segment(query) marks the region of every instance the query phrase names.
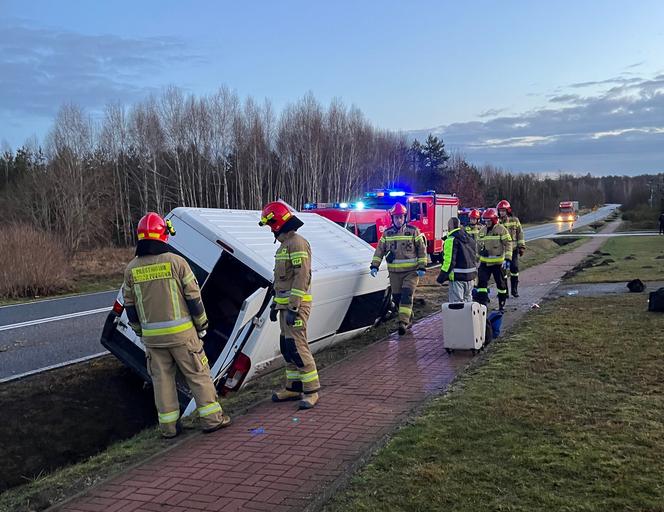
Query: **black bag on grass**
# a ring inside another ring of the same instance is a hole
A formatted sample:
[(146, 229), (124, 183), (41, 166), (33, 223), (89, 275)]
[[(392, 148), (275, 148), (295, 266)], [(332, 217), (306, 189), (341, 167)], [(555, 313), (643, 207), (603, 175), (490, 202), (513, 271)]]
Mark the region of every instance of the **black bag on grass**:
[(660, 312), (664, 312), (664, 286), (655, 291), (650, 293), (649, 296), (648, 311)]
[(639, 293), (644, 291), (646, 287), (646, 285), (639, 279), (635, 279), (630, 281), (627, 283), (627, 287), (631, 293)]

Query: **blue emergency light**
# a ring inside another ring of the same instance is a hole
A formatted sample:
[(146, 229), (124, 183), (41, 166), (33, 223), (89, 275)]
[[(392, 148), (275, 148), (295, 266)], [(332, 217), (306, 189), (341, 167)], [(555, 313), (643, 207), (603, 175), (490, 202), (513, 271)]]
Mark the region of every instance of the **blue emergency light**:
[(406, 193), (403, 191), (390, 191), (389, 194), (390, 197), (400, 197), (405, 196)]

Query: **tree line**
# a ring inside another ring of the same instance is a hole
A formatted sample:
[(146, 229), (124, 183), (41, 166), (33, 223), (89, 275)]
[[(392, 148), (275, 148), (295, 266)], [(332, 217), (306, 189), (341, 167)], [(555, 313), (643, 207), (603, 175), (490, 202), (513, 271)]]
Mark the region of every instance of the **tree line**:
[(409, 141), (406, 135), (373, 127), (360, 110), (334, 99), (326, 108), (310, 93), (277, 113), (269, 101), (260, 103), (251, 98), (242, 99), (224, 86), (211, 96), (195, 97), (174, 88), (130, 106), (109, 104), (100, 120), (95, 121), (78, 105), (62, 105), (42, 146), (32, 142), (14, 151), (7, 149), (0, 155), (0, 208), (6, 221), (28, 224), (58, 235), (69, 250), (105, 243), (133, 244), (136, 222), (148, 210), (164, 213), (177, 206), (258, 209), (266, 202), (280, 197), (298, 208), (306, 202), (350, 201), (360, 198), (367, 189), (405, 185), (415, 191), (432, 190), (459, 195), (463, 206), (491, 205), (503, 198), (509, 199), (524, 222), (552, 217), (560, 200), (571, 199), (589, 205), (611, 202), (623, 203), (642, 194), (650, 178), (602, 177), (561, 175), (544, 179), (538, 174), (515, 174), (488, 165), (476, 167), (459, 154), (448, 154), (442, 139), (430, 135), (426, 141)]

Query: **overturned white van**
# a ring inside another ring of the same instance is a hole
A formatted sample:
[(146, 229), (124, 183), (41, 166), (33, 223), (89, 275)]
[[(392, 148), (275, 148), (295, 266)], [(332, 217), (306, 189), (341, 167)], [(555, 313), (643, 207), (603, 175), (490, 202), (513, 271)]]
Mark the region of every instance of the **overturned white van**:
[[(210, 325), (204, 344), (213, 379), (221, 393), (237, 390), (255, 376), (268, 372), (283, 364), (279, 349), (279, 323), (269, 321), (269, 305), (271, 300), (274, 257), (277, 247), (270, 229), (258, 227), (259, 211), (188, 208), (177, 208), (167, 215), (176, 230), (169, 243), (173, 250), (187, 259), (201, 286), (203, 299)], [(384, 265), (376, 278), (369, 276), (369, 264), (374, 250), (370, 245), (330, 220), (312, 213), (297, 213), (304, 224), (298, 232), (308, 240), (312, 249), (312, 287), (313, 305), (308, 327), (309, 342), (313, 352), (361, 333), (376, 323), (389, 307), (390, 300), (388, 275)], [(115, 356), (149, 382), (150, 378), (146, 368), (144, 346), (129, 326), (122, 305), (122, 297), (120, 292), (116, 303), (106, 322), (100, 342)], [(178, 388), (182, 404), (191, 403), (190, 391), (179, 381)]]

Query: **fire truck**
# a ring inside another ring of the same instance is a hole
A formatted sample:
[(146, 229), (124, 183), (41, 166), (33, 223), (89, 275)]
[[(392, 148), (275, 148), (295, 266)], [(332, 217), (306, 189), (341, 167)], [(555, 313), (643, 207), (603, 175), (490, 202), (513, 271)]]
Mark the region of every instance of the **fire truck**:
[(561, 201), (559, 204), (559, 213), (556, 220), (560, 222), (573, 222), (578, 219), (578, 215), (579, 205), (578, 201)]
[(399, 201), (407, 207), (407, 222), (419, 228), (427, 240), (427, 251), (433, 262), (440, 261), (445, 236), (447, 235), (449, 219), (458, 215), (459, 198), (453, 195), (441, 194), (431, 191), (421, 194), (410, 193), (400, 190), (381, 189), (368, 192), (362, 200), (354, 203), (306, 203), (304, 209), (325, 217), (346, 228), (375, 247), (384, 232), (392, 223), (387, 210)]

